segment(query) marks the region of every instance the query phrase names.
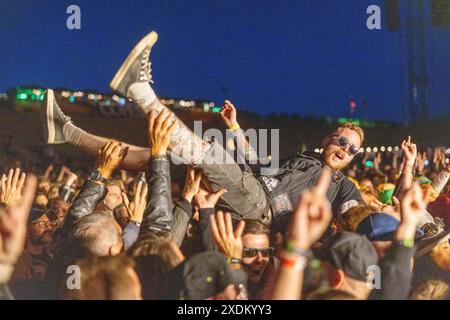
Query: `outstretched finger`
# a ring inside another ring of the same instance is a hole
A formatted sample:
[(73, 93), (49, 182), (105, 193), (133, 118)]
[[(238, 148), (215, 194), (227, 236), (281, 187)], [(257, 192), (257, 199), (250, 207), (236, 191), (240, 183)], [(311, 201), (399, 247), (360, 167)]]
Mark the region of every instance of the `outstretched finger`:
[(328, 190), (331, 180), (331, 170), (329, 167), (325, 167), (322, 171), (321, 175), (317, 184), (314, 188), (314, 191), (317, 195), (321, 195), (325, 196)]
[(225, 247), (224, 243), (219, 231), (218, 226), (215, 215), (211, 215), (210, 217), (210, 221), (211, 233), (213, 238), (217, 245), (218, 245), (219, 249), (223, 250)]
[(26, 177), (26, 173), (24, 171), (21, 175), (20, 179), (18, 183), (18, 190), (22, 190), (23, 187), (25, 182)]
[(238, 224), (236, 228), (235, 234), (235, 238), (240, 238), (242, 236), (245, 226), (245, 221), (243, 220), (241, 220)]
[(25, 181), (22, 200), (20, 205), (18, 207), (22, 216), (20, 217), (26, 221), (27, 219), (33, 203), (36, 190), (37, 186), (37, 179), (35, 175), (33, 174), (29, 174)]

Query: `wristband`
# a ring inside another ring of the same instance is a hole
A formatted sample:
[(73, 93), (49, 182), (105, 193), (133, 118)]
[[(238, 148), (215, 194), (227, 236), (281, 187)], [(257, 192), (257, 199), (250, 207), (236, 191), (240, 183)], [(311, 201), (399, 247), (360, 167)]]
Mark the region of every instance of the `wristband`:
[(242, 259), (230, 257), (228, 257), (227, 260), (228, 263), (231, 264), (243, 264), (243, 263)]
[(239, 124), (235, 124), (231, 126), (230, 125), (229, 130), (233, 132), (239, 129), (240, 129), (240, 128)]
[(405, 247), (406, 248), (413, 248), (414, 246), (414, 239), (403, 239), (405, 240), (400, 240), (396, 242), (401, 246)]
[(281, 260), (281, 267), (290, 269), (294, 269), (294, 271), (300, 272), (304, 270), (306, 268), (307, 262), (307, 258), (302, 256), (299, 256), (295, 258), (288, 258), (284, 256), (282, 256), (280, 262)]
[(307, 250), (301, 249), (295, 246), (293, 242), (289, 241), (288, 241), (285, 248), (285, 251), (289, 253), (296, 254), (296, 255), (304, 257), (308, 259), (312, 258), (312, 254), (310, 250)]

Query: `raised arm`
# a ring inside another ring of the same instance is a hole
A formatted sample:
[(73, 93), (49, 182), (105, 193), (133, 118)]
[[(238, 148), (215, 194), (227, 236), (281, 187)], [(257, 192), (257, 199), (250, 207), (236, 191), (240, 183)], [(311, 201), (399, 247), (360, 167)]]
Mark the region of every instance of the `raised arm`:
[(370, 299), (389, 300), (401, 300), (408, 299), (412, 277), (411, 263), (414, 255), (414, 241), (418, 225), (425, 210), (425, 205), (420, 187), (415, 183), (401, 198), (401, 222), (396, 232), (395, 241), (383, 260), (381, 267), (381, 289), (372, 291)]
[(402, 190), (407, 190), (412, 187), (413, 179), (413, 171), (415, 162), (417, 155), (417, 146), (411, 141), (411, 137), (409, 135), (408, 138), (402, 142), (401, 147), (403, 152), (404, 160), (403, 166), (399, 180), (398, 180), (394, 191), (394, 195), (399, 199), (402, 193)]
[(75, 199), (65, 219), (64, 228), (70, 228), (76, 220), (93, 213), (98, 203), (106, 196), (107, 190), (104, 184), (105, 181), (110, 178), (115, 169), (119, 167), (127, 153), (128, 149), (122, 147), (121, 143), (116, 141), (108, 141), (104, 147), (100, 149), (96, 161), (95, 169), (91, 175), (91, 178), (84, 183), (79, 194)]
[(332, 219), (332, 215), (331, 206), (326, 196), (327, 191), (331, 180), (331, 171), (328, 169), (324, 169), (317, 186), (302, 193), (297, 209), (291, 219), (289, 237), (286, 247), (282, 253), (281, 263), (272, 291), (271, 298), (277, 300), (297, 300), (301, 298), (301, 293), (303, 285), (303, 274), (308, 262), (310, 248), (315, 242), (319, 240), (330, 224)]
[(252, 147), (248, 142), (245, 136), (243, 131), (240, 127), (237, 121), (237, 112), (235, 107), (229, 100), (225, 100), (224, 104), (220, 113), (222, 118), (224, 122), (228, 128), (234, 135), (237, 141), (237, 148), (239, 156), (244, 156), (245, 160), (251, 164), (257, 164), (258, 159), (258, 155)]
[(140, 230), (139, 237), (145, 236), (147, 232), (158, 231), (170, 231), (173, 219), (172, 212), (172, 202), (170, 172), (170, 162), (167, 153), (171, 136), (177, 125), (174, 115), (166, 110), (163, 110), (158, 116), (154, 111), (150, 112), (148, 124), (148, 134), (151, 156), (146, 177), (149, 188), (149, 198)]

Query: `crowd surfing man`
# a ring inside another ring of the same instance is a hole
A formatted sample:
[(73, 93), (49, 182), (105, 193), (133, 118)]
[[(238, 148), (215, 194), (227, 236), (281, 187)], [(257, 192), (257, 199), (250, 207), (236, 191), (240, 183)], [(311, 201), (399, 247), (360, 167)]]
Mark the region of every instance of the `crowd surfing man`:
[[(142, 39), (124, 62), (111, 83), (113, 89), (133, 100), (147, 115), (149, 148), (142, 148), (92, 135), (77, 127), (58, 107), (52, 90), (48, 90), (41, 116), (46, 142), (51, 144), (68, 142), (95, 156), (95, 168), (85, 179), (70, 172), (65, 182), (61, 173), (55, 185), (47, 171), (38, 184), (35, 177), (12, 170), (2, 177), (0, 187), (0, 298), (11, 298), (8, 283), (17, 298), (114, 299), (285, 299), (406, 299), (414, 291), (413, 297), (440, 299), (449, 297), (450, 248), (449, 244), (450, 198), (446, 193), (435, 199), (448, 183), (450, 167), (440, 155), (435, 159), (437, 176), (427, 189), (419, 187), (412, 174), (416, 160), (420, 163), (416, 145), (409, 138), (402, 143), (404, 160), (399, 178), (390, 179), (397, 185), (389, 197), (390, 205), (384, 204), (385, 187), (380, 196), (364, 189), (364, 200), (355, 186), (342, 172), (358, 152), (364, 138), (363, 130), (352, 124), (343, 124), (325, 138), (321, 155), (303, 155), (287, 159), (275, 174), (263, 175), (244, 169), (234, 162), (222, 162), (223, 147), (194, 136), (175, 115), (159, 102), (150, 85), (151, 79), (149, 54), (156, 41), (156, 33), (152, 32)], [(170, 173), (170, 153), (189, 164), (181, 199), (174, 201)], [(239, 126), (235, 107), (227, 100), (220, 114), (249, 155), (253, 152), (246, 142)], [(374, 266), (381, 267), (381, 290), (372, 290), (367, 285), (367, 270)], [(123, 170), (119, 181), (110, 181), (118, 168), (141, 173), (131, 180)], [(70, 281), (73, 265), (81, 269), (80, 288)], [(353, 174), (367, 189), (376, 184), (376, 180)], [(274, 234), (274, 222), (284, 226), (283, 235)], [(189, 241), (193, 243), (191, 252), (180, 246)], [(423, 276), (414, 280), (411, 272), (412, 268)], [(335, 219), (334, 235), (326, 233)], [(430, 187), (437, 194), (429, 196)], [(382, 248), (374, 242), (384, 241)]]
[[(266, 225), (283, 220), (291, 214), (301, 192), (316, 184), (325, 165), (332, 169), (332, 181), (326, 195), (332, 204), (333, 212), (336, 216), (363, 201), (354, 185), (341, 172), (352, 160), (358, 152), (364, 139), (364, 134), (362, 128), (350, 123), (342, 124), (323, 140), (323, 155), (312, 156), (302, 155), (286, 160), (275, 174), (268, 176), (261, 176), (243, 169), (233, 161), (224, 161), (223, 155), (227, 154), (219, 144), (203, 141), (189, 130), (181, 121), (177, 121), (176, 127), (172, 136), (169, 148), (173, 155), (198, 168), (208, 181), (212, 192), (224, 191), (217, 205), (232, 213), (235, 220), (249, 219), (258, 220)], [(170, 116), (174, 115), (158, 99), (150, 84), (152, 82), (150, 53), (157, 40), (157, 33), (151, 32), (142, 39), (131, 52), (117, 72), (110, 84), (111, 89), (130, 99), (147, 114), (154, 112), (158, 114), (164, 111)], [(42, 118), (46, 143), (52, 144), (69, 142), (94, 155), (105, 143), (107, 139), (90, 134), (75, 126), (69, 117), (65, 116), (57, 104), (52, 90), (48, 90), (46, 97), (46, 107), (42, 108)], [(123, 170), (142, 171), (149, 159), (148, 149), (128, 145), (129, 150), (121, 166)], [(243, 134), (236, 119), (236, 108), (227, 100), (221, 113), (230, 130), (237, 135)]]

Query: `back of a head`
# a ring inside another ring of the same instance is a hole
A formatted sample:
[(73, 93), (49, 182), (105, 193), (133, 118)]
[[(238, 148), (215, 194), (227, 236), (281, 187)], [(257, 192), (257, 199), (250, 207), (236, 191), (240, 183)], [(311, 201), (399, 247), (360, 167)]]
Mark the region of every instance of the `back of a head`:
[(335, 225), (338, 232), (347, 231), (352, 232), (356, 232), (358, 225), (362, 221), (373, 212), (372, 208), (366, 205), (362, 204), (363, 205), (358, 205), (351, 208), (340, 215), (336, 220)]
[(357, 298), (353, 295), (348, 292), (340, 290), (332, 289), (330, 289), (323, 292), (321, 291), (317, 291), (309, 295), (307, 299), (310, 300), (357, 300)]
[(412, 292), (411, 297), (412, 300), (446, 300), (450, 299), (450, 288), (448, 284), (440, 280), (436, 279), (431, 279), (426, 281), (421, 285), (419, 286)]
[(168, 288), (168, 277), (169, 273), (172, 268), (158, 255), (144, 255), (142, 256), (138, 256), (134, 258), (136, 265), (136, 271), (142, 285), (142, 295), (144, 300), (159, 300), (164, 298), (166, 294), (165, 290)]
[(144, 238), (139, 238), (131, 247), (128, 251), (128, 254), (133, 257), (145, 256), (154, 255), (158, 256), (171, 268), (177, 266), (181, 261), (179, 257), (175, 253), (173, 249), (174, 242), (173, 241), (170, 233), (163, 231), (154, 231), (156, 232), (147, 233)]
[(69, 243), (72, 247), (72, 252), (75, 252), (76, 257), (81, 257), (89, 255), (106, 256), (111, 254), (111, 248), (123, 242), (121, 233), (113, 217), (109, 214), (100, 212), (97, 212), (86, 216), (76, 221), (69, 235)]
[(97, 257), (93, 256), (83, 259), (77, 261), (76, 264), (79, 268), (80, 272), (79, 288), (75, 288), (71, 290), (66, 290), (65, 294), (65, 298), (79, 300), (137, 300), (141, 299), (141, 286), (134, 268), (134, 263), (132, 259), (125, 256), (122, 255), (118, 256)]

